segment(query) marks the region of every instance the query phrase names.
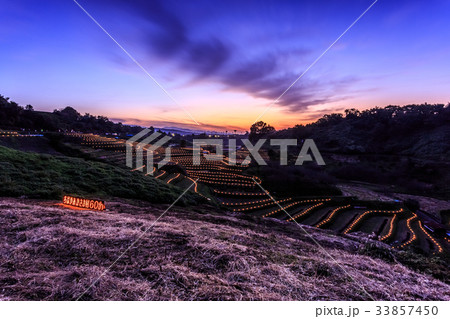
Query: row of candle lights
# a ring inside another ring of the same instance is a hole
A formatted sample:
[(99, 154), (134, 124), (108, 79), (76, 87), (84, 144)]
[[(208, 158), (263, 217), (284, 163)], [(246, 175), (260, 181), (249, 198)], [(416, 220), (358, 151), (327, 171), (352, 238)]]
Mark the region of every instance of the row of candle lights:
[(398, 215), (396, 214), (391, 218), (389, 230), (387, 234), (379, 238), (380, 241), (382, 241), (386, 240), (392, 236), (395, 223), (395, 221)]
[(212, 177), (216, 175), (214, 174), (196, 173), (192, 173), (191, 171), (190, 175), (193, 176), (209, 180), (228, 181), (237, 182), (250, 183), (254, 183), (254, 180), (251, 178), (237, 178), (234, 176), (219, 175), (219, 177)]
[(421, 221), (419, 221), (419, 226), (421, 229), (432, 242), (437, 246), (438, 250), (439, 253), (443, 252), (443, 249), (441, 245), (429, 234), (423, 226)]
[(324, 203), (322, 202), (308, 208), (300, 213), (288, 219), (288, 222), (294, 221), (298, 218), (303, 216), (307, 214), (316, 208), (324, 205)]
[(342, 233), (346, 234), (350, 232), (366, 215), (374, 213), (383, 213), (394, 214), (399, 213), (403, 211), (402, 207), (401, 209), (400, 209), (396, 211), (376, 210), (367, 211), (357, 217), (358, 218), (351, 223), (351, 225)]
[(271, 198), (267, 198), (269, 199), (257, 200), (246, 202), (223, 202), (220, 204), (227, 206), (239, 206), (250, 205), (267, 202), (273, 200)]
[(328, 217), (317, 224), (315, 227), (319, 228), (324, 225), (331, 221), (334, 216), (335, 215), (339, 212), (351, 207), (351, 205), (348, 205), (344, 206), (338, 207), (333, 210), (332, 211)]
[(214, 189), (213, 191), (218, 194), (228, 195), (235, 196), (264, 196), (268, 194), (260, 192), (258, 193), (240, 192), (236, 191), (233, 192), (229, 191), (225, 191)]
[(176, 176), (173, 177), (169, 179), (166, 183), (168, 184), (179, 177), (181, 174), (179, 173), (177, 173)]
[(298, 204), (302, 202), (294, 202), (282, 207), (268, 213), (262, 216), (264, 218), (268, 217), (282, 211), (284, 211), (289, 208)]
[(160, 171), (161, 173), (159, 175), (155, 176), (155, 179), (157, 179), (164, 175), (165, 173), (166, 175), (166, 171), (162, 170)]
[[(263, 204), (250, 206), (251, 207), (246, 207), (233, 209), (234, 212), (240, 212), (245, 211), (262, 208), (276, 204), (277, 203), (272, 201), (271, 202)], [(292, 200), (291, 198), (287, 198), (285, 199), (283, 199), (276, 202), (280, 203), (281, 203)]]
[(392, 248), (403, 248), (408, 245), (412, 243), (417, 237), (414, 231), (411, 226), (411, 222), (416, 218), (417, 218), (417, 215), (414, 214), (412, 217), (408, 218), (407, 222), (407, 226), (411, 234), (412, 235), (410, 239), (404, 243), (398, 246)]
[[(295, 205), (307, 203), (317, 202), (319, 201), (321, 202), (331, 200), (329, 199), (313, 199), (309, 200), (305, 200), (293, 202), (292, 205), (289, 205), (285, 208), (289, 208)], [(282, 210), (283, 209), (277, 209), (277, 210), (270, 212), (262, 216), (264, 218), (275, 214)]]

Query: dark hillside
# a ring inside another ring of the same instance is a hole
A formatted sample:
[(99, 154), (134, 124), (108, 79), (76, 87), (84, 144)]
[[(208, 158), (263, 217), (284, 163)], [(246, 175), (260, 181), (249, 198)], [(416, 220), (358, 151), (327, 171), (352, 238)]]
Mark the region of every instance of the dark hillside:
[[(279, 138), (313, 139), (318, 148), (325, 159), (326, 165), (321, 168), (322, 174), (329, 174), (329, 179), (336, 178), (342, 181), (356, 181), (384, 185), (383, 192), (389, 192), (408, 193), (446, 199), (450, 199), (450, 106), (441, 104), (432, 105), (422, 104), (423, 105), (391, 106), (360, 111), (354, 109), (348, 110), (343, 114), (333, 114), (324, 116), (316, 122), (305, 126), (301, 125), (288, 129), (274, 132), (264, 137)], [(298, 150), (291, 150), (294, 157), (298, 154)], [(273, 148), (272, 153), (278, 151)]]
[(325, 115), (314, 123), (305, 126), (301, 125), (289, 129), (276, 132), (271, 136), (287, 137), (303, 139), (308, 138), (313, 138), (318, 147), (323, 151), (348, 154), (376, 154), (401, 155), (444, 160), (448, 160), (450, 153), (450, 105), (438, 104), (433, 105), (427, 104), (420, 105), (390, 106), (383, 108), (376, 108), (360, 111), (354, 109), (346, 110), (344, 114), (335, 114)]
[[(24, 152), (10, 149), (0, 146), (0, 196), (24, 196), (34, 198), (42, 198), (61, 199), (64, 194), (107, 198), (113, 196), (131, 199), (139, 199), (157, 203), (171, 203), (180, 195), (183, 189), (170, 185), (158, 180), (151, 176), (145, 176), (140, 172), (135, 172), (113, 165), (76, 158)], [(188, 192), (178, 203), (189, 203), (194, 204), (204, 199)]]

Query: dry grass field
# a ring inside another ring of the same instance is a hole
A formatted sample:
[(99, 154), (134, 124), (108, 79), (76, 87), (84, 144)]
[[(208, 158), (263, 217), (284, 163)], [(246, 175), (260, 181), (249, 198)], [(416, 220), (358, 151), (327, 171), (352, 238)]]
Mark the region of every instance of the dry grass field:
[[(450, 287), (446, 282), (449, 272), (445, 265), (431, 264), (436, 268), (432, 273), (426, 269), (418, 270), (399, 262), (405, 252), (392, 250), (385, 244), (368, 239), (364, 234), (339, 235), (327, 230), (303, 226), (326, 251), (320, 248), (296, 224), (268, 218), (262, 220), (242, 214), (225, 214), (207, 206), (198, 206), (191, 209), (175, 207), (160, 219), (142, 238), (136, 246), (131, 249), (90, 289), (82, 296), (81, 300), (370, 300), (369, 293), (375, 300), (450, 300)], [(72, 209), (58, 205), (55, 201), (3, 198), (0, 204), (0, 300), (73, 300), (78, 298), (92, 282), (99, 277), (133, 241), (163, 213), (167, 206), (143, 203), (131, 205), (121, 200), (107, 202), (108, 211), (100, 212)], [(345, 271), (334, 262), (328, 254), (344, 267)], [(351, 275), (357, 282), (353, 281), (347, 274)]]

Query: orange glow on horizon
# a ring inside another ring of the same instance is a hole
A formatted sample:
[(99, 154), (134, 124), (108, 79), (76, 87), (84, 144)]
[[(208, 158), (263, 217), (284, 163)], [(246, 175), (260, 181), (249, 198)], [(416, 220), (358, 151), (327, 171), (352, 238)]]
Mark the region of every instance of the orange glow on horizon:
[[(123, 124), (145, 126), (151, 126), (159, 128), (172, 127), (197, 131), (206, 131), (223, 132), (228, 131), (228, 134), (233, 134), (235, 129), (239, 133), (249, 131), (251, 126), (254, 122), (255, 116), (246, 116), (239, 119), (223, 119), (217, 115), (203, 121), (203, 116), (196, 120), (201, 124), (197, 125), (185, 121), (185, 119), (174, 119), (171, 121), (161, 121), (149, 119), (146, 116), (138, 119), (131, 119), (123, 118)], [(283, 114), (279, 114), (275, 115), (265, 116), (259, 120), (267, 123), (279, 130), (291, 128), (297, 125), (304, 125), (312, 123), (319, 119), (322, 116), (318, 116), (313, 119), (300, 119), (295, 116)]]

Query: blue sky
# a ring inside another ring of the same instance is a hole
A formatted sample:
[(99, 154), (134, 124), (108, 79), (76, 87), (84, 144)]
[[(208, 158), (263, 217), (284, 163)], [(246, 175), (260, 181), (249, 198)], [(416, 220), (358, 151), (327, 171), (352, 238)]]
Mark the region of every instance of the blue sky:
[[(307, 1), (122, 1), (79, 0), (80, 4), (198, 121), (204, 130), (247, 129), (273, 100), (278, 97), (373, 1), (363, 0)], [(100, 114), (132, 124), (163, 126), (196, 127), (193, 122), (72, 0), (42, 1), (0, 1), (3, 21), (0, 30), (0, 93), (23, 105), (30, 104), (41, 110), (51, 110), (71, 105), (83, 113)], [(449, 103), (450, 71), (450, 29), (448, 25), (450, 1), (379, 0), (305, 75), (287, 94), (261, 118), (278, 129), (312, 121), (326, 113), (337, 112), (352, 107), (362, 109), (390, 104), (427, 103)]]

